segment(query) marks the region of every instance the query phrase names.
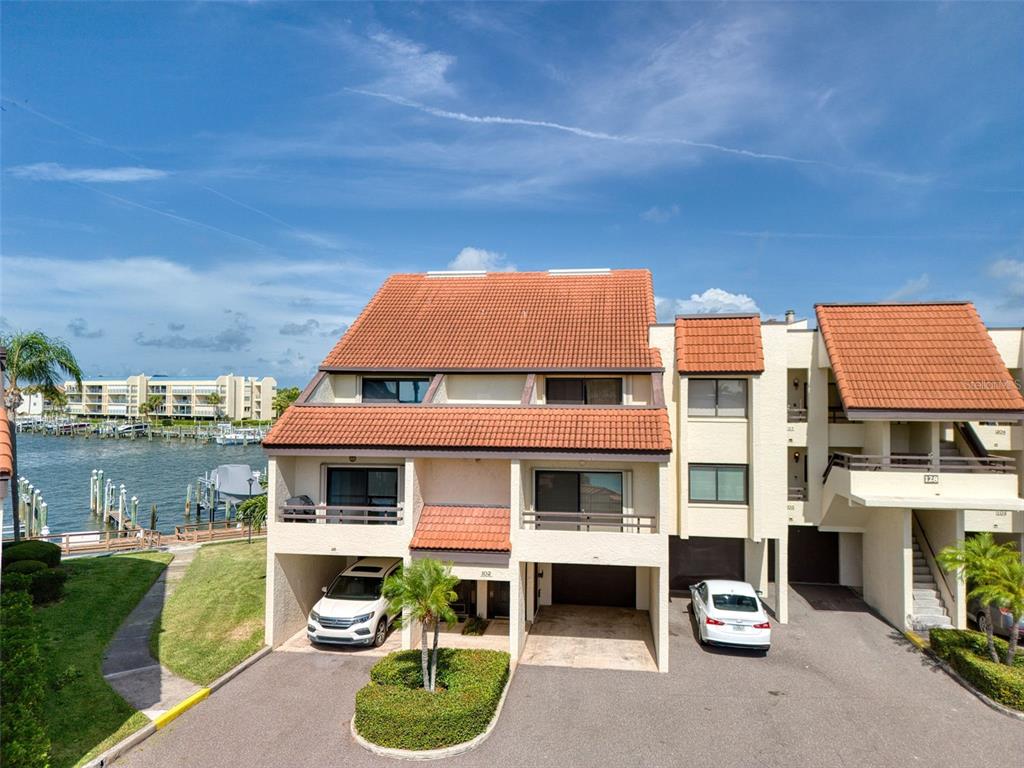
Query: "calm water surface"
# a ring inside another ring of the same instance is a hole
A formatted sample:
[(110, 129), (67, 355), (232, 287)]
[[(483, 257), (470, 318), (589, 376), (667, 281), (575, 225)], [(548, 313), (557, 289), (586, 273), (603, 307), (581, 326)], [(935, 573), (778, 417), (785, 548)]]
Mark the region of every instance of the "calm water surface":
[(259, 445), (231, 446), (185, 442), (140, 439), (132, 440), (50, 436), (22, 433), (17, 435), (18, 471), (40, 490), (48, 506), (50, 531), (91, 530), (100, 527), (97, 520), (89, 514), (89, 478), (93, 469), (102, 469), (105, 475), (118, 485), (125, 484), (128, 496), (139, 496), (139, 521), (148, 527), (151, 504), (157, 504), (159, 512), (158, 528), (166, 532), (184, 521), (184, 505), (186, 486), (207, 471), (221, 464), (247, 464), (261, 471), (265, 471), (267, 460)]

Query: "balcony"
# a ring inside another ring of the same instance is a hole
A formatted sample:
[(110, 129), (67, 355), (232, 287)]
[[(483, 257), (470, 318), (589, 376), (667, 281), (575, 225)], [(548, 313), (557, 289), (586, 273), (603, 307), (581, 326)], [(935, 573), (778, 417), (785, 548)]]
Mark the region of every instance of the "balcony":
[(619, 532), (626, 533), (657, 533), (658, 521), (656, 514), (641, 514), (634, 512), (575, 512), (539, 511), (525, 508), (522, 513), (522, 528), (537, 530)]
[(109, 404), (107, 410), (110, 415), (126, 415), (127, 411), (127, 406), (123, 404)]
[(398, 507), (371, 507), (335, 505), (285, 505), (279, 508), (278, 522), (289, 523), (353, 524), (358, 525), (398, 525), (403, 521), (402, 509)]
[(787, 413), (787, 419), (789, 423), (807, 423), (808, 413), (806, 408), (792, 406), (788, 406)]
[(831, 456), (823, 477), (825, 485), (822, 509), (827, 511), (834, 497), (845, 497), (853, 506), (934, 509), (1018, 510), (1024, 507), (1017, 495), (1018, 478), (1014, 460), (1003, 457), (928, 456), (924, 455), (863, 455), (836, 453)]

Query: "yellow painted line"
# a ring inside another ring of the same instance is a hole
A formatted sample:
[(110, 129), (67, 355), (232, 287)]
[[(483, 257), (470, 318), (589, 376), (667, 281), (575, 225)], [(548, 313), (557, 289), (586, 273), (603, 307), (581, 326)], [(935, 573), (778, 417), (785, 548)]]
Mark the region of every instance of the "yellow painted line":
[(903, 633), (907, 639), (920, 650), (923, 651), (927, 649), (923, 639), (913, 631), (908, 630)]
[(192, 707), (209, 696), (212, 691), (208, 688), (203, 688), (154, 719), (154, 724), (157, 729), (161, 729)]

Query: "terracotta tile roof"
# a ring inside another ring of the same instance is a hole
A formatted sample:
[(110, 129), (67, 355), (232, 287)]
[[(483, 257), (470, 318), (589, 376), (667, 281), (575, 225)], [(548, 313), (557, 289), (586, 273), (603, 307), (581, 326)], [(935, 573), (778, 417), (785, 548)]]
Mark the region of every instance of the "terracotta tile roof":
[(325, 359), (322, 367), (355, 370), (380, 369), (445, 371), (475, 369), (506, 370), (634, 370), (660, 367), (648, 341), (648, 326), (656, 320), (651, 274), (646, 270), (617, 270), (599, 274), (501, 273), (462, 277), (401, 274), (389, 278)]
[(500, 406), (487, 407), (428, 405), (391, 406), (351, 405), (316, 406), (297, 405), (288, 409), (276, 423), (263, 442), (265, 448), (384, 448), (470, 450), (501, 450), (627, 453), (666, 453), (671, 451), (671, 437), (666, 409), (593, 407), (583, 408)]
[(410, 549), (510, 552), (510, 508), (504, 507), (427, 505), (422, 508)]
[(677, 317), (675, 325), (676, 359), (678, 372), (686, 374), (697, 373), (763, 373), (764, 365), (760, 320), (759, 315), (739, 316), (721, 316), (709, 315), (697, 317)]
[(962, 303), (851, 305), (816, 305), (818, 324), (831, 361), (841, 398), (847, 409), (950, 411), (1024, 411), (1024, 401), (973, 305)]
[(10, 430), (10, 425), (4, 405), (0, 401), (0, 477), (11, 477), (13, 473), (13, 453), (12, 440)]

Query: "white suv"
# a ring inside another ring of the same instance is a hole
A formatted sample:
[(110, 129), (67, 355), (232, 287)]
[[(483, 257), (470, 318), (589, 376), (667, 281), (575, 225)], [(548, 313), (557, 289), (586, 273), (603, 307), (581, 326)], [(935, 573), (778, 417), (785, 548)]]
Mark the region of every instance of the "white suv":
[(385, 578), (401, 567), (401, 560), (389, 558), (365, 558), (358, 561), (336, 577), (330, 585), (322, 588), (324, 595), (315, 605), (309, 615), (307, 626), (307, 635), (310, 641), (318, 643), (348, 644), (381, 646), (386, 639), (389, 627), (395, 617), (387, 616), (387, 601), (380, 596)]

